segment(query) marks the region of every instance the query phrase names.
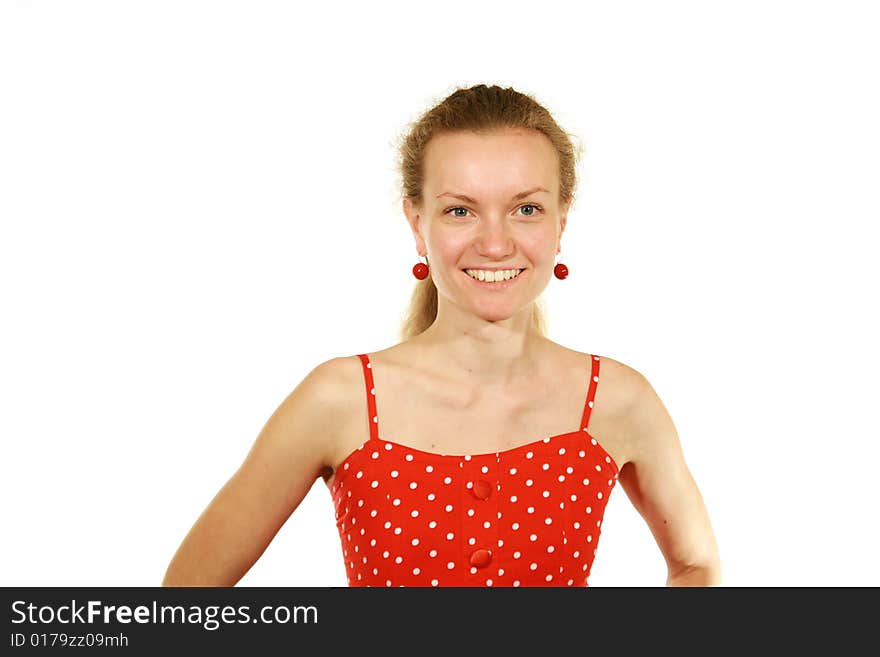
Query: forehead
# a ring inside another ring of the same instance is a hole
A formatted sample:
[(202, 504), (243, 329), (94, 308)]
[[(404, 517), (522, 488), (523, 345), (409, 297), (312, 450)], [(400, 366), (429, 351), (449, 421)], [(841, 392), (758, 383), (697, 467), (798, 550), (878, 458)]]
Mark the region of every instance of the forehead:
[(495, 133), (454, 132), (435, 136), (428, 144), (425, 154), (425, 187), (431, 198), (439, 192), (452, 191), (468, 194), (497, 193), (502, 195), (513, 189), (515, 193), (527, 188), (540, 185), (554, 193), (558, 183), (558, 156), (549, 139), (541, 132), (533, 130), (507, 130)]

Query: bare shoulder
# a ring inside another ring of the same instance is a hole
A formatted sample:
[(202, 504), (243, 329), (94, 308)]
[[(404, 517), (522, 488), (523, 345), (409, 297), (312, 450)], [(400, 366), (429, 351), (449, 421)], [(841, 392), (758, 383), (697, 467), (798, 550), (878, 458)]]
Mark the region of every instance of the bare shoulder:
[(320, 461), (321, 475), (325, 477), (331, 473), (337, 440), (343, 429), (343, 422), (351, 411), (352, 399), (352, 381), (358, 367), (358, 357), (342, 356), (320, 362), (309, 371), (281, 403), (274, 415), (289, 419), (288, 423), (296, 426), (299, 439), (309, 444), (312, 451)]
[(642, 461), (656, 458), (659, 452), (680, 452), (679, 442), (673, 421), (659, 395), (647, 377), (638, 369), (614, 359), (601, 356), (600, 382), (597, 390), (596, 407), (603, 405), (616, 436), (624, 447), (627, 461)]
[(596, 355), (599, 359), (599, 382), (597, 386), (593, 414), (594, 421), (609, 425), (615, 424), (631, 410), (642, 390), (645, 380), (644, 376), (635, 368), (621, 361), (602, 354), (590, 354), (570, 350), (579, 362)]
[(642, 390), (646, 380), (642, 373), (633, 367), (619, 360), (600, 354), (600, 371), (599, 375), (602, 382), (597, 388), (597, 407), (598, 405), (598, 395), (604, 394), (603, 404), (606, 409), (619, 413), (628, 411), (636, 401)]
[(309, 372), (306, 378), (309, 382), (322, 390), (325, 394), (337, 392), (339, 387), (343, 387), (349, 383), (358, 366), (358, 358), (354, 356), (339, 356), (319, 363)]
[(346, 436), (351, 435), (353, 422), (364, 414), (364, 380), (363, 367), (357, 354), (332, 358), (317, 365), (308, 376), (315, 391), (315, 402), (312, 407), (315, 422), (321, 426), (325, 471), (325, 478), (331, 475), (339, 458), (340, 450), (344, 451), (349, 448), (341, 442)]
[(634, 411), (644, 394), (646, 379), (637, 369), (617, 359), (601, 354), (593, 354), (599, 357), (598, 381), (590, 421), (591, 435), (596, 436), (611, 454), (620, 468), (633, 458), (635, 451), (630, 428)]

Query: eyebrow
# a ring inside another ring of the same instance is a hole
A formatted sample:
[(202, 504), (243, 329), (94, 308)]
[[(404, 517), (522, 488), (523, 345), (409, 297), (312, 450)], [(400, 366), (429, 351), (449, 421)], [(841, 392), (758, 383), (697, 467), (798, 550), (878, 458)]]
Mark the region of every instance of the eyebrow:
[[(519, 193), (513, 196), (512, 200), (519, 200), (537, 192), (544, 192), (549, 193), (547, 190), (539, 186)], [(474, 199), (465, 195), (451, 192), (444, 192), (436, 196), (437, 199), (443, 196), (449, 196), (457, 198), (473, 204), (479, 203)]]

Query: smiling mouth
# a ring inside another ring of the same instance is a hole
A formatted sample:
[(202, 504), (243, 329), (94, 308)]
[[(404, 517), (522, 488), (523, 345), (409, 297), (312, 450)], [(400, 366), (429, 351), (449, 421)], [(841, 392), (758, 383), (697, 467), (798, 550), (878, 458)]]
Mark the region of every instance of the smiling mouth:
[(490, 288), (495, 287), (499, 288), (506, 287), (522, 276), (526, 270), (525, 268), (516, 270), (518, 273), (510, 278), (494, 281), (481, 280), (477, 277), (471, 275), (465, 270), (461, 270), (469, 279), (485, 287), (489, 287)]

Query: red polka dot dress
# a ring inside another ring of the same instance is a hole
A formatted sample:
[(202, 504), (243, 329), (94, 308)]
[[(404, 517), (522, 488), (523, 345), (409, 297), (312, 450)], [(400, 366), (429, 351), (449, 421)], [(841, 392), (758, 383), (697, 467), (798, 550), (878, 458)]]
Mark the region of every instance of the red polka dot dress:
[(591, 355), (591, 376), (580, 429), (498, 452), (462, 455), (431, 453), (380, 438), (371, 364), (366, 354), (358, 354), (363, 366), (370, 422), (370, 438), (349, 454), (339, 466), (331, 491), (349, 586), (491, 587), (586, 586), (596, 552), (604, 510), (618, 476), (618, 466), (587, 429), (599, 378), (599, 356)]

